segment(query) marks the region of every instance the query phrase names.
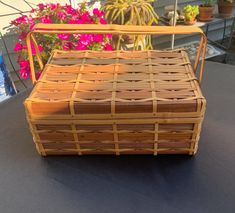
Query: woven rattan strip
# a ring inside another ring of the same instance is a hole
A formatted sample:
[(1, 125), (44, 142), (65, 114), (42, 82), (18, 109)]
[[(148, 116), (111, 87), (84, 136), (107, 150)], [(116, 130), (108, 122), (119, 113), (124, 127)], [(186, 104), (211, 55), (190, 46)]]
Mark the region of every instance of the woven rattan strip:
[(29, 97), (25, 102), (27, 116), (39, 153), (43, 155), (66, 154), (82, 155), (87, 154), (113, 154), (117, 155), (124, 154), (173, 154), (178, 153), (191, 155), (196, 153), (204, 114), (206, 101), (201, 92), (198, 81), (195, 76), (186, 52), (182, 50), (173, 51), (137, 51), (133, 52), (127, 51), (110, 51), (105, 52), (91, 51), (58, 51), (53, 51), (52, 56), (44, 68), (43, 73)]

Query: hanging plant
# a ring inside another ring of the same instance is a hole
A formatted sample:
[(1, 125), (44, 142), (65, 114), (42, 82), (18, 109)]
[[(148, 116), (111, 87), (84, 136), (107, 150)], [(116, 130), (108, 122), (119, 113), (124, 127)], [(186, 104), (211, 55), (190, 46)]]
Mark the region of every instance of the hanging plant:
[[(109, 24), (132, 25), (149, 26), (153, 24), (158, 24), (158, 16), (154, 10), (151, 4), (155, 0), (107, 0), (101, 9), (105, 11), (105, 17)], [(138, 51), (141, 43), (142, 49), (151, 49), (152, 47), (151, 40), (151, 36), (117, 36), (113, 38), (114, 45), (116, 49), (120, 49), (124, 47), (127, 43), (133, 43), (133, 48)]]

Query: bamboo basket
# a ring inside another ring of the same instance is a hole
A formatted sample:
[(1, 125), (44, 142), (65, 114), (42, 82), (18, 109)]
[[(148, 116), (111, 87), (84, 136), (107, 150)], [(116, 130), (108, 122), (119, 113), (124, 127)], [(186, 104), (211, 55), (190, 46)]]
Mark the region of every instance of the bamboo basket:
[[(32, 80), (35, 85), (30, 95), (25, 101), (27, 118), (38, 152), (43, 156), (52, 155), (119, 154), (187, 154), (192, 155), (197, 152), (199, 139), (206, 106), (206, 101), (202, 94), (199, 83), (202, 79), (204, 66), (204, 60), (206, 45), (206, 38), (200, 28), (190, 27), (147, 27), (108, 25), (74, 25), (38, 24), (28, 35), (27, 39), (32, 75)], [(192, 67), (187, 54), (184, 50), (164, 51), (149, 50), (149, 51), (67, 51), (54, 50), (46, 65), (42, 63), (34, 34), (36, 33), (103, 33), (139, 35), (144, 34), (186, 34), (197, 33), (201, 35), (201, 39), (194, 67)], [(39, 64), (43, 72), (40, 79), (36, 81), (30, 45), (31, 41), (34, 44)], [(195, 74), (201, 55), (201, 67), (198, 81)]]

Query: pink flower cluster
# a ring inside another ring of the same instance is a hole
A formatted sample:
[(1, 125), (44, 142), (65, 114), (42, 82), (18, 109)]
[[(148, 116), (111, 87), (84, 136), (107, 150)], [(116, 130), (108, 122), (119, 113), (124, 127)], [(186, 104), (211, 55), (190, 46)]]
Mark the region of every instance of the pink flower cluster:
[(20, 74), (23, 79), (27, 79), (28, 78), (30, 74), (29, 61), (29, 60), (24, 59), (19, 61), (20, 66), (20, 70), (19, 72)]
[[(34, 9), (31, 12), (28, 16), (24, 15), (18, 18), (11, 22), (12, 25), (16, 26), (19, 32), (19, 40), (16, 44), (14, 50), (18, 55), (18, 62), (20, 66), (20, 73), (21, 77), (25, 79), (30, 76), (30, 69), (27, 50), (26, 45), (26, 37), (28, 32), (33, 28), (35, 24), (40, 23), (54, 23), (77, 24), (105, 24), (107, 23), (104, 17), (104, 12), (96, 8), (91, 12), (93, 13), (88, 12), (85, 3), (81, 5), (80, 9), (76, 9), (71, 6), (67, 4), (63, 6), (59, 4), (54, 4), (51, 3), (47, 4), (40, 4)], [(37, 38), (38, 44), (38, 49), (41, 54), (43, 61), (46, 62), (52, 49), (75, 50), (113, 50), (110, 40), (112, 36), (109, 34), (106, 35), (102, 34), (56, 34), (51, 34), (46, 36), (38, 35)], [(32, 54), (35, 55), (36, 51), (34, 46), (32, 43), (31, 46)], [(39, 66), (35, 68), (39, 71)], [(34, 56), (34, 59), (36, 63), (36, 57)], [(39, 76), (40, 72), (36, 75)]]

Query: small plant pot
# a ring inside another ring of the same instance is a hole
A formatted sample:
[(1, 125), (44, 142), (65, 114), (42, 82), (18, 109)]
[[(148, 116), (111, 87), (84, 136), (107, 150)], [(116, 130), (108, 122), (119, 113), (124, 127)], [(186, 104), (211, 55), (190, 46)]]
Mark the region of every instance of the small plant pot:
[(185, 25), (192, 25), (196, 24), (197, 20), (195, 19), (191, 20), (185, 20)]
[(219, 15), (224, 18), (229, 17), (231, 16), (233, 9), (233, 3), (225, 2), (219, 2), (218, 5)]
[(208, 7), (204, 6), (200, 6), (199, 9), (199, 20), (204, 22), (208, 22), (213, 20), (213, 15), (214, 7), (206, 6)]

